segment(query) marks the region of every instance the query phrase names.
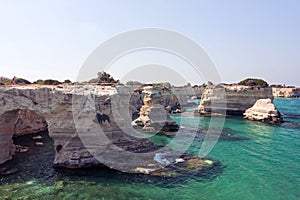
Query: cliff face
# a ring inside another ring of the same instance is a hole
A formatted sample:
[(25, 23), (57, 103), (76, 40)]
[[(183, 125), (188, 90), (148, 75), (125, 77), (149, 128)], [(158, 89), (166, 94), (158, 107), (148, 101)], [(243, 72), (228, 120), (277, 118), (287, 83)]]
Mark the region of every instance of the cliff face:
[[(156, 86), (144, 86), (146, 87), (141, 87), (133, 89), (132, 88), (133, 92), (131, 93), (130, 104), (130, 109), (132, 114), (132, 118), (133, 120), (137, 119), (140, 115), (140, 113), (141, 109), (144, 104), (145, 95), (149, 93), (149, 87), (154, 87), (159, 93), (159, 98), (160, 98), (158, 103), (164, 107), (168, 112), (172, 113), (176, 113), (181, 112), (181, 105), (186, 105), (188, 97), (192, 95), (194, 93), (191, 93), (192, 88), (190, 87), (178, 88), (174, 88), (174, 87), (170, 89), (164, 87)], [(183, 90), (187, 88), (187, 91)], [(145, 113), (144, 112), (145, 110), (141, 112)]]
[(279, 112), (275, 107), (271, 99), (259, 99), (254, 105), (254, 106), (246, 110), (246, 111), (244, 114), (244, 118), (247, 119), (255, 121), (258, 121), (270, 123), (279, 123), (283, 122), (283, 120), (280, 113)]
[(300, 96), (300, 88), (272, 88), (273, 96), (276, 97), (293, 98), (299, 98)]
[[(121, 147), (136, 149), (138, 147), (147, 149), (154, 145), (149, 141), (137, 141), (126, 138), (123, 132), (130, 128), (129, 102), (130, 92), (127, 88), (120, 88), (120, 91), (112, 87), (94, 86), (88, 85), (86, 86), (29, 86), (1, 87), (0, 90), (0, 131), (1, 139), (0, 164), (9, 160), (14, 152), (14, 146), (12, 143), (12, 136), (16, 136), (46, 129), (46, 121), (48, 125), (49, 136), (53, 139), (56, 153), (55, 156), (54, 165), (58, 167), (77, 168), (93, 166), (104, 164), (94, 157), (98, 150), (99, 143), (94, 142), (92, 133), (101, 132), (111, 139), (104, 142), (103, 146), (116, 142)], [(117, 151), (114, 147), (111, 152)], [(86, 139), (86, 135), (92, 136)], [(110, 159), (106, 159), (108, 163)]]
[(211, 86), (206, 89), (201, 98), (200, 106), (195, 111), (196, 114), (205, 115), (209, 115), (219, 113), (219, 114), (236, 115), (240, 115), (242, 116), (245, 110), (253, 106), (258, 99), (262, 99), (269, 98), (273, 99), (272, 90), (271, 88), (262, 88), (247, 86), (235, 85), (231, 86), (225, 85), (221, 85), (217, 86)]
[[(117, 87), (89, 85), (71, 86), (37, 86), (32, 85), (26, 86), (0, 87), (0, 165), (11, 158), (15, 151), (15, 147), (12, 140), (13, 135), (24, 134), (33, 131), (43, 130), (46, 126), (43, 120), (47, 121), (49, 136), (53, 139), (55, 155), (54, 166), (58, 167), (73, 168), (81, 168), (93, 166), (105, 166), (126, 172), (133, 172), (151, 174), (160, 176), (169, 173), (167, 165), (173, 166), (179, 163), (178, 159), (180, 158), (180, 165), (189, 167), (189, 160), (196, 160), (198, 171), (215, 166), (213, 161), (206, 162), (199, 158), (173, 151), (167, 147), (162, 147), (154, 145), (151, 141), (136, 133), (131, 124), (130, 102), (131, 90), (125, 87)], [(147, 106), (152, 105), (149, 112), (149, 116), (159, 116), (158, 125), (163, 121), (159, 117), (167, 117), (166, 123), (176, 126), (173, 121), (169, 121), (168, 115), (159, 115), (166, 110), (155, 104), (160, 102), (159, 93), (153, 94), (151, 88), (144, 101)], [(154, 99), (152, 95), (157, 95)], [(20, 132), (15, 130), (23, 130)]]
[(160, 87), (147, 86), (143, 88), (144, 99), (143, 100), (144, 104), (140, 110), (140, 115), (137, 119), (132, 122), (132, 125), (137, 128), (139, 127), (146, 131), (153, 132), (157, 132), (162, 131), (171, 132), (178, 131), (179, 127), (174, 121), (172, 121), (167, 110), (164, 108), (171, 103), (175, 101), (176, 96), (172, 95), (170, 96), (171, 92)]

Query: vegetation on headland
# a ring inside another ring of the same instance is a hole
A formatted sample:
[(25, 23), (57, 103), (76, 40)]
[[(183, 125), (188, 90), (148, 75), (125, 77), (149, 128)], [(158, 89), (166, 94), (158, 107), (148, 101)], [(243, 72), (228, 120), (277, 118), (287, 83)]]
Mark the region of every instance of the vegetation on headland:
[(172, 87), (171, 83), (167, 82), (151, 83), (142, 83), (138, 81), (127, 81), (126, 85), (129, 86), (135, 86), (137, 87), (142, 86), (140, 87), (148, 86), (152, 86), (166, 88), (170, 88)]
[(115, 84), (119, 83), (119, 80), (115, 80), (109, 73), (102, 71), (103, 72), (98, 72), (97, 74), (97, 78), (90, 79), (89, 81), (83, 83), (100, 83), (98, 84), (106, 83)]
[(12, 79), (11, 79), (4, 77), (0, 77), (0, 85), (6, 85), (15, 83), (16, 84), (31, 84), (31, 82), (23, 78), (16, 78), (15, 76), (14, 80)]
[[(67, 79), (62, 82), (52, 79), (44, 79), (46, 80), (39, 79), (31, 83), (31, 82), (23, 78), (16, 78), (15, 76), (15, 80), (9, 78), (3, 77), (0, 76), (0, 85), (4, 85), (19, 84), (23, 85), (28, 84), (49, 85), (70, 84), (93, 84), (91, 83), (100, 84), (121, 84), (119, 80), (113, 79), (115, 78), (108, 73), (103, 71), (97, 73), (97, 78), (94, 78), (88, 81), (80, 82), (74, 82), (74, 83), (68, 79)], [(260, 87), (265, 88), (263, 87), (282, 88), (295, 88), (295, 86), (290, 86), (283, 84), (275, 84), (269, 85), (265, 80), (254, 78), (248, 78), (244, 80), (243, 80), (236, 84), (241, 85)], [(131, 80), (126, 82), (127, 87), (128, 86), (140, 87), (147, 86), (155, 86), (168, 88), (175, 87), (168, 82), (152, 83), (143, 83), (139, 81), (137, 81)], [(193, 86), (189, 83), (183, 86), (184, 87), (194, 87), (192, 88), (200, 87), (204, 87), (211, 86), (215, 85), (215, 84), (210, 81), (206, 82), (208, 83), (204, 83), (201, 85), (193, 85)], [(216, 85), (235, 85), (235, 84), (230, 84), (221, 83)]]
[(145, 84), (138, 81), (127, 81), (126, 84), (128, 86), (142, 86)]
[(40, 79), (34, 82), (33, 83), (33, 84), (46, 85), (58, 85), (62, 83), (56, 80), (49, 79), (43, 80)]
[(0, 85), (4, 85), (11, 84), (12, 83), (12, 79), (11, 79), (4, 77), (0, 77)]
[(20, 84), (22, 85), (27, 84), (31, 84), (48, 85), (57, 85), (66, 83), (68, 84), (73, 83), (69, 80), (68, 79), (63, 82), (57, 81), (59, 80), (48, 79), (44, 80), (40, 79), (35, 81), (32, 83), (29, 81), (23, 78), (15, 78), (15, 80), (3, 77), (0, 77), (0, 85), (5, 85), (16, 84)]
[(269, 87), (269, 84), (265, 81), (261, 79), (252, 78), (248, 78), (244, 80), (243, 80), (238, 83), (240, 85), (251, 86), (255, 86), (264, 88), (265, 87)]
[(31, 82), (25, 79), (21, 78), (16, 78), (15, 82), (17, 83), (15, 84), (31, 84)]

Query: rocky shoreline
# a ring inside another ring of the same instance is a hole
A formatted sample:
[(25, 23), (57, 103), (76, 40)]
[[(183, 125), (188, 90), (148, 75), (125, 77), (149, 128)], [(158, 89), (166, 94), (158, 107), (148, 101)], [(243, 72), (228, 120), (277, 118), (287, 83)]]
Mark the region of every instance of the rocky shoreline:
[[(0, 123), (0, 134), (1, 138), (0, 142), (2, 149), (0, 152), (0, 164), (10, 160), (15, 153), (15, 146), (12, 141), (12, 138), (20, 135), (25, 135), (29, 132), (36, 132), (47, 128), (49, 132), (49, 136), (53, 140), (55, 153), (53, 166), (74, 169), (92, 167), (101, 167), (107, 166), (125, 172), (130, 172), (148, 174), (159, 176), (171, 176), (175, 174), (171, 171), (178, 165), (184, 172), (184, 168), (202, 171), (208, 168), (214, 167), (214, 161), (206, 161), (209, 159), (202, 159), (198, 157), (174, 151), (169, 148), (156, 146), (146, 138), (139, 139), (131, 125), (131, 114), (128, 109), (130, 106), (131, 89), (127, 87), (120, 87), (93, 85), (80, 85), (38, 86), (33, 85), (27, 86), (0, 87), (0, 104), (1, 108), (0, 113), (1, 118)], [(164, 126), (169, 129), (162, 129), (165, 131), (170, 131), (170, 127), (174, 127), (172, 131), (178, 130), (178, 126), (175, 122), (169, 121)], [(156, 159), (157, 155), (162, 155), (167, 156), (162, 160), (167, 161), (168, 165)], [(155, 103), (155, 98), (152, 94), (147, 98), (153, 98)], [(170, 120), (168, 112), (164, 115)], [(155, 89), (149, 87), (149, 91), (154, 91)]]
[[(101, 167), (108, 166), (126, 172), (149, 174), (156, 176), (169, 176), (182, 173), (188, 169), (201, 171), (214, 167), (216, 162), (172, 150), (170, 148), (157, 146), (148, 139), (138, 135), (133, 128), (141, 129), (146, 133), (155, 134), (159, 133), (168, 136), (175, 135), (180, 128), (170, 117), (170, 113), (179, 113), (183, 111), (180, 105), (188, 105), (187, 98), (191, 97), (192, 91), (180, 93), (185, 88), (175, 88), (175, 90), (156, 86), (147, 86), (137, 89), (121, 86), (93, 85), (69, 85), (47, 86), (31, 85), (25, 86), (4, 86), (0, 87), (0, 140), (1, 149), (0, 154), (0, 164), (12, 159), (15, 151), (22, 152), (26, 151), (25, 147), (14, 145), (12, 138), (42, 131), (49, 130), (49, 137), (53, 140), (55, 153), (53, 166), (58, 167), (75, 169), (99, 166)], [(207, 86), (205, 90), (199, 89), (198, 94), (202, 94), (201, 103), (194, 113), (206, 116), (217, 115), (238, 115), (250, 120), (272, 123), (282, 123), (282, 118), (272, 102), (273, 94), (272, 88), (262, 88), (250, 86), (232, 85), (218, 85), (216, 86)], [(168, 166), (156, 159), (158, 155), (166, 156), (163, 160), (168, 161)], [(173, 173), (176, 167), (182, 168), (182, 172)], [(44, 145), (37, 141), (37, 145)]]

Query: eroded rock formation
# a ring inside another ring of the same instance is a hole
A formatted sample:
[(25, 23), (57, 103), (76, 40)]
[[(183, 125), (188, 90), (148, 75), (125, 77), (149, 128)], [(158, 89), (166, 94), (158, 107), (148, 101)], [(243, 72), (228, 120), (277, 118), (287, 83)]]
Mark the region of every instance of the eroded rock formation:
[(173, 132), (178, 131), (179, 127), (170, 117), (168, 111), (164, 108), (171, 103), (168, 102), (175, 101), (170, 98), (176, 97), (172, 95), (168, 97), (167, 93), (170, 94), (171, 92), (163, 88), (159, 87), (148, 86), (143, 88), (144, 99), (143, 100), (144, 104), (140, 110), (140, 114), (138, 118), (131, 123), (136, 128), (141, 128), (146, 131), (151, 132)]
[[(189, 86), (176, 87), (166, 88), (167, 87), (157, 85), (156, 88), (161, 88), (160, 93), (161, 91), (161, 95), (162, 101), (161, 101), (167, 110), (171, 113), (181, 113), (184, 109), (186, 107), (195, 106), (195, 103), (187, 101), (192, 97), (196, 98), (200, 98), (204, 91), (205, 91), (205, 87), (203, 86), (197, 86), (193, 87)], [(144, 104), (143, 100), (145, 95), (143, 86), (138, 86), (140, 87), (133, 87), (132, 90), (133, 90), (132, 95), (130, 101), (131, 107), (132, 119), (134, 120), (139, 117), (139, 113), (141, 108)]]
[(258, 121), (270, 123), (279, 123), (283, 122), (283, 120), (280, 113), (276, 108), (271, 99), (259, 99), (254, 105), (254, 106), (246, 110), (246, 111), (244, 114), (244, 118), (247, 119), (255, 121)]
[[(7, 160), (11, 159), (13, 154), (15, 153), (15, 148), (17, 152), (18, 151), (13, 144), (12, 136), (19, 136), (29, 134), (36, 133), (47, 130), (47, 123), (43, 118), (33, 111), (29, 110), (23, 110), (18, 109), (14, 110), (10, 110), (1, 115), (0, 120), (0, 147), (3, 149), (2, 154), (0, 150), (0, 163), (4, 162)], [(4, 109), (2, 106), (0, 109)]]
[(15, 110), (17, 111), (10, 113), (14, 116), (10, 116), (10, 119), (14, 120), (12, 121), (11, 122), (13, 127), (12, 131), (14, 136), (19, 136), (29, 134), (36, 133), (47, 130), (47, 123), (43, 118), (33, 111), (29, 110)]
[(232, 85), (219, 85), (217, 86), (209, 86), (202, 95), (201, 100), (199, 107), (195, 110), (195, 114), (206, 115), (217, 114), (238, 115), (242, 116), (245, 110), (253, 106), (258, 99), (262, 99), (269, 98), (273, 99), (272, 88), (263, 88), (250, 86)]
[[(15, 113), (21, 112), (25, 118), (29, 116), (41, 116), (47, 122), (49, 135), (53, 140), (55, 153), (54, 166), (58, 167), (73, 168), (83, 168), (93, 166), (105, 166), (126, 172), (131, 172), (146, 173), (156, 175), (163, 175), (167, 173), (168, 166), (172, 168), (178, 164), (179, 157), (181, 166), (191, 167), (190, 162), (195, 163), (198, 170), (214, 166), (214, 161), (204, 162), (201, 158), (186, 155), (182, 157), (182, 152), (176, 152), (167, 147), (162, 147), (154, 145), (151, 141), (135, 132), (131, 125), (131, 118), (130, 105), (131, 89), (124, 87), (117, 87), (90, 85), (70, 86), (63, 85), (55, 86), (43, 86), (32, 85), (28, 86), (0, 86), (0, 164), (12, 158), (15, 148), (12, 138), (16, 133), (15, 129), (7, 129), (13, 124), (17, 124), (19, 128), (25, 132), (29, 132), (33, 129), (25, 126), (32, 121), (23, 120), (24, 126), (19, 123), (14, 123), (20, 119)], [(147, 96), (145, 105), (152, 105), (148, 115), (163, 117), (167, 116), (165, 124), (159, 117), (158, 125), (170, 125), (179, 128), (173, 121), (169, 121), (168, 115), (160, 115), (160, 112), (166, 112), (164, 107), (154, 106), (159, 102), (159, 98), (152, 99), (153, 95), (159, 95), (159, 93), (153, 94), (149, 88), (148, 98)], [(169, 166), (157, 158), (157, 155), (165, 155)], [(39, 123), (36, 120), (32, 125), (36, 126), (45, 122)], [(148, 112), (146, 108), (144, 112)]]

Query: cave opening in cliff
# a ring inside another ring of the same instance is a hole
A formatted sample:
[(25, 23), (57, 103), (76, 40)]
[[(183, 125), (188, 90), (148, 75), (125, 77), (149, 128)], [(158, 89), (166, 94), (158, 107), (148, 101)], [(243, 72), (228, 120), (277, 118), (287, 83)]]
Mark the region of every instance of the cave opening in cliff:
[(3, 175), (3, 181), (7, 182), (12, 181), (22, 180), (24, 181), (43, 177), (47, 177), (47, 174), (53, 174), (53, 162), (55, 153), (53, 139), (49, 136), (46, 119), (36, 111), (16, 109), (5, 112), (0, 118), (0, 136), (1, 148), (6, 148), (6, 155), (0, 155), (0, 159), (5, 162), (0, 167), (0, 175)]

